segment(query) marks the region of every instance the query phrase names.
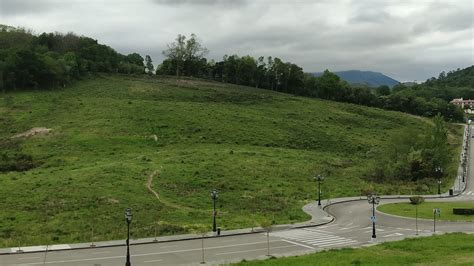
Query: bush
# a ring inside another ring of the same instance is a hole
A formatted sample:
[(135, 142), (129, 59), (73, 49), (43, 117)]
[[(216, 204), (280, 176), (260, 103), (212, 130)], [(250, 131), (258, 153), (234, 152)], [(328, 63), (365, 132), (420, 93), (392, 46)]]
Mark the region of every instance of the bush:
[(416, 205), (418, 205), (424, 202), (424, 198), (421, 196), (413, 196), (409, 198), (411, 204)]
[(474, 208), (453, 208), (453, 214), (458, 215), (474, 215)]
[(17, 154), (9, 155), (5, 153), (1, 153), (0, 156), (0, 172), (19, 171), (26, 171), (36, 167), (38, 165), (34, 161), (31, 155), (21, 154)]

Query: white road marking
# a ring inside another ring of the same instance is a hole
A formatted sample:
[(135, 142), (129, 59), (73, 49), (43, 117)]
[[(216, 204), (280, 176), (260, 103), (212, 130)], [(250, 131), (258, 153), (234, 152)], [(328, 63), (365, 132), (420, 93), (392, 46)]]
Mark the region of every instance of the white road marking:
[(156, 259), (158, 260), (154, 260), (144, 261), (144, 263), (148, 263), (159, 262), (163, 260), (161, 259)]
[(358, 241), (347, 239), (341, 239), (337, 240), (326, 240), (310, 241), (306, 242), (309, 244), (318, 245), (324, 245), (334, 243), (347, 243), (356, 242)]
[(314, 249), (314, 248), (309, 246), (298, 243), (291, 241), (283, 239), (285, 240), (282, 240), (288, 243), (289, 243), (303, 247), (310, 249)]
[(90, 254), (102, 254), (109, 253), (109, 251), (103, 251), (99, 252), (93, 252)]
[(322, 233), (325, 233), (326, 234), (331, 232), (316, 229), (308, 228), (302, 230), (307, 231)]
[(353, 229), (359, 227), (357, 226), (354, 226), (350, 227), (345, 227), (338, 229), (341, 230), (348, 230)]
[(320, 247), (327, 247), (331, 246), (347, 244), (351, 243), (355, 243), (358, 241), (353, 240), (352, 241), (340, 243), (333, 243), (320, 245)]
[[(246, 250), (238, 251), (229, 252), (219, 253), (214, 254), (216, 255), (225, 255), (230, 254), (243, 253), (255, 251), (267, 250), (268, 248), (261, 248), (259, 249)], [(294, 245), (286, 245), (288, 246), (271, 247), (270, 248), (271, 249), (286, 248), (290, 247), (294, 247)]]
[(393, 233), (395, 234), (391, 234), (383, 236), (384, 237), (386, 238), (387, 237), (402, 236), (404, 235), (401, 233)]
[(355, 243), (358, 241), (347, 238), (327, 233), (322, 233), (318, 230), (312, 229), (296, 229), (292, 230), (272, 233), (274, 237), (275, 236), (295, 241), (314, 246), (318, 247), (322, 247), (332, 245), (342, 245), (351, 243)]
[(18, 258), (18, 260), (34, 259), (41, 258), (39, 257), (27, 257), (23, 258)]

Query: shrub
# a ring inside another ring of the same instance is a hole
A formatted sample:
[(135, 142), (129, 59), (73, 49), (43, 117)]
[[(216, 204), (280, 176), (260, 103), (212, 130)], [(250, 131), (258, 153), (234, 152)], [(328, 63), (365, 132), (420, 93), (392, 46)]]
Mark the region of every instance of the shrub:
[(474, 215), (474, 208), (453, 208), (453, 214), (458, 215)]
[(418, 205), (424, 202), (424, 198), (421, 196), (413, 196), (409, 198), (411, 204), (416, 205)]

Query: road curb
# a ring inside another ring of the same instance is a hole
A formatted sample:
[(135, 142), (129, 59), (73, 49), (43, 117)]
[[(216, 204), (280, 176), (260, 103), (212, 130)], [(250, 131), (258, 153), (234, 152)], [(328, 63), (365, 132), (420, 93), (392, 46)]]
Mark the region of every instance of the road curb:
[[(205, 236), (203, 237), (199, 236), (165, 240), (157, 241), (152, 240), (135, 243), (131, 242), (130, 245), (133, 246), (154, 244), (165, 243), (177, 242), (184, 241), (206, 239), (210, 239), (234, 236), (255, 234), (267, 232), (264, 229), (258, 228), (252, 231), (246, 232), (241, 232), (235, 233), (225, 234), (218, 236)], [(76, 250), (97, 249), (115, 247), (125, 247), (126, 245), (125, 240), (122, 241), (125, 243), (110, 244), (106, 245), (86, 246), (79, 247), (61, 248), (46, 251), (49, 252), (63, 251)], [(334, 221), (336, 217), (332, 216), (331, 220), (316, 224), (312, 224), (296, 226), (291, 226), (291, 224), (284, 225), (280, 225), (280, 227), (274, 228), (274, 231), (288, 230), (306, 228), (322, 226), (330, 223)], [(43, 253), (47, 250), (32, 250), (34, 251), (25, 251), (19, 252), (15, 251), (5, 252), (0, 252), (0, 255), (30, 254), (37, 253)], [(86, 243), (78, 243), (78, 245), (84, 244)]]

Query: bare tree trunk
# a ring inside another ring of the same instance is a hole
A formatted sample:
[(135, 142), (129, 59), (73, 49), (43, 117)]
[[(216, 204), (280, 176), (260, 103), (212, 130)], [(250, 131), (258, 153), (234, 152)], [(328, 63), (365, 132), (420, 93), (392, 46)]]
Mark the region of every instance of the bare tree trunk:
[(269, 235), (269, 230), (267, 230), (267, 256), (270, 256), (270, 250)]
[(204, 264), (205, 263), (204, 252), (204, 237), (203, 235), (201, 239), (202, 241), (202, 257), (201, 264)]

